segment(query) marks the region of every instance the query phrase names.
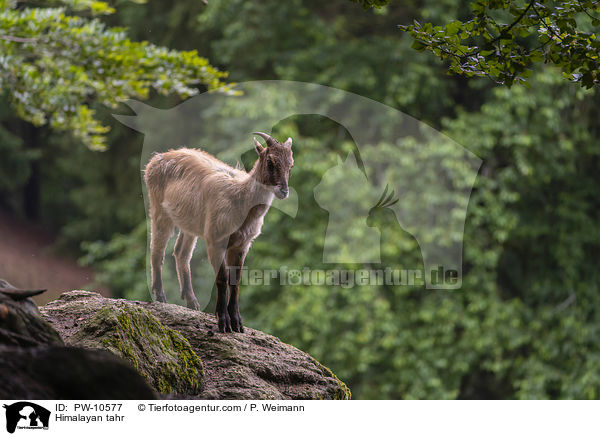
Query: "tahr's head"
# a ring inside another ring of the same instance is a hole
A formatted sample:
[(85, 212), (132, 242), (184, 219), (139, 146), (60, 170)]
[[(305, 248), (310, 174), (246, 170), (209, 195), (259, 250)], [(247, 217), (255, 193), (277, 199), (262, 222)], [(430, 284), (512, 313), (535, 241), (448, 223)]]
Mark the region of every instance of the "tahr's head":
[(272, 187), (274, 195), (281, 200), (289, 196), (288, 180), (290, 171), (294, 163), (292, 149), (292, 139), (288, 138), (283, 144), (279, 142), (266, 133), (258, 132), (254, 132), (254, 134), (260, 136), (265, 140), (267, 147), (263, 147), (255, 137), (254, 142), (255, 148), (259, 156), (258, 169), (258, 173), (259, 181), (265, 185)]

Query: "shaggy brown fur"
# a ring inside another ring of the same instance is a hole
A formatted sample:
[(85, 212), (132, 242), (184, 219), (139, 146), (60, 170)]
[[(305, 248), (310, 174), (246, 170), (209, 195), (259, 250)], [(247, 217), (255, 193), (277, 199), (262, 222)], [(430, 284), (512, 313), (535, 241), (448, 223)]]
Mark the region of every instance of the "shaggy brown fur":
[[(190, 262), (198, 236), (206, 241), (208, 256), (215, 273), (218, 292), (216, 313), (220, 332), (243, 332), (242, 320), (239, 313), (238, 302), (240, 272), (252, 241), (260, 234), (264, 218), (274, 197), (287, 198), (289, 190), (288, 185), (289, 171), (293, 165), (292, 144), (290, 137), (283, 145), (265, 133), (257, 132), (268, 143), (266, 149), (254, 138), (258, 158), (250, 173), (230, 166), (201, 150), (184, 148), (155, 155), (146, 166), (145, 179), (149, 195), (151, 226), (151, 248), (152, 290), (156, 301), (166, 302), (161, 274), (165, 248), (176, 226), (179, 232), (174, 251), (177, 272), (182, 294), (189, 308), (200, 309), (192, 288)], [(226, 295), (229, 284), (230, 296)]]

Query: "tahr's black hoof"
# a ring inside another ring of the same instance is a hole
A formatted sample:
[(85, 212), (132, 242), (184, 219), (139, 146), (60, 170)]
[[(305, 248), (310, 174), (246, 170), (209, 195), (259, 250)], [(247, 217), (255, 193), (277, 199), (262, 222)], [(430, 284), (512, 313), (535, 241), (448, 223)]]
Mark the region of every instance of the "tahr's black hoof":
[(201, 309), (199, 304), (197, 300), (192, 300), (194, 301), (188, 301), (187, 303), (187, 307), (190, 309), (200, 311)]
[(228, 314), (226, 313), (222, 315), (217, 314), (217, 319), (219, 332), (224, 333), (228, 333), (233, 332), (231, 324), (231, 321)]
[(244, 330), (241, 317), (238, 312), (238, 314), (234, 315), (230, 315), (232, 330), (235, 332), (243, 333), (245, 331)]
[(161, 295), (156, 295), (155, 301), (162, 303), (167, 303), (167, 300), (165, 295), (163, 294)]

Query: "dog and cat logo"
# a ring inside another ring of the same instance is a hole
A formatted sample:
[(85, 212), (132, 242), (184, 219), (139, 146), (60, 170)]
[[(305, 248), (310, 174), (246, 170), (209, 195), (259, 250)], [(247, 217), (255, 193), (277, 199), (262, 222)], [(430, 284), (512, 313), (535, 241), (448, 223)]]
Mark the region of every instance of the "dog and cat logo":
[(22, 401), (23, 402), (17, 402), (10, 405), (4, 405), (6, 418), (6, 429), (10, 434), (14, 433), (16, 429), (48, 429), (50, 416), (51, 412), (45, 408), (34, 403)]
[[(306, 163), (319, 163), (304, 182), (304, 198), (299, 198), (291, 182), (288, 200), (274, 202), (270, 205), (293, 218), (302, 213), (327, 219), (321, 259), (316, 258), (312, 264), (317, 269), (326, 263), (338, 271), (348, 265), (377, 265), (381, 268), (389, 267), (399, 273), (408, 269), (422, 269), (421, 277), (427, 289), (460, 289), (462, 285), (463, 238), (469, 200), (482, 160), (466, 148), (427, 125), (389, 106), (343, 90), (304, 82), (269, 80), (237, 83), (235, 88), (239, 95), (233, 100), (230, 93), (205, 93), (197, 95), (170, 109), (158, 109), (132, 99), (125, 102), (136, 115), (113, 115), (118, 121), (144, 134), (144, 144), (140, 161), (140, 170), (144, 170), (152, 155), (185, 145), (201, 145), (201, 149), (226, 162), (252, 162), (255, 155), (250, 143), (251, 132), (267, 131), (293, 117), (305, 115), (317, 116), (337, 124), (337, 137), (322, 143), (317, 137), (305, 136), (316, 145), (294, 146)], [(196, 270), (207, 283), (214, 280), (213, 268), (205, 262)], [(400, 237), (399, 251), (382, 252), (382, 241)], [(207, 290), (199, 296), (201, 306), (206, 307), (211, 300), (211, 287), (203, 287)], [(414, 250), (414, 264), (405, 266), (400, 254)], [(334, 149), (338, 154), (337, 165), (327, 158)], [(146, 188), (142, 185), (146, 206), (149, 202)], [(312, 199), (306, 182), (313, 186)], [(266, 106), (269, 110), (255, 110)]]

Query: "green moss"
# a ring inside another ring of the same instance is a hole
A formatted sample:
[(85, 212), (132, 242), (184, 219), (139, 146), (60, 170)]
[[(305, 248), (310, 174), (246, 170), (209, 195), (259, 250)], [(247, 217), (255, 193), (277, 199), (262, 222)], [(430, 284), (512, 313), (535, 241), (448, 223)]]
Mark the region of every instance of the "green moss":
[(159, 392), (165, 394), (193, 394), (200, 390), (204, 374), (201, 360), (192, 349), (188, 341), (179, 332), (165, 327), (147, 310), (124, 303), (103, 306), (89, 319), (80, 331), (73, 337), (74, 341), (80, 341), (82, 346), (104, 348), (128, 360), (148, 381)]
[(347, 400), (351, 399), (351, 392), (347, 385), (338, 378), (330, 369), (319, 362), (313, 358), (314, 364), (321, 369), (323, 375), (333, 378), (339, 387), (339, 389), (334, 392), (333, 399), (336, 400)]

